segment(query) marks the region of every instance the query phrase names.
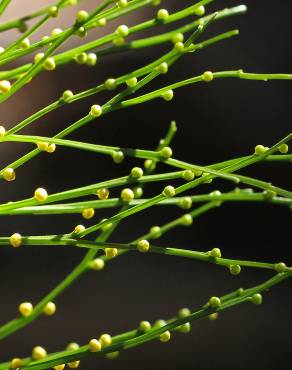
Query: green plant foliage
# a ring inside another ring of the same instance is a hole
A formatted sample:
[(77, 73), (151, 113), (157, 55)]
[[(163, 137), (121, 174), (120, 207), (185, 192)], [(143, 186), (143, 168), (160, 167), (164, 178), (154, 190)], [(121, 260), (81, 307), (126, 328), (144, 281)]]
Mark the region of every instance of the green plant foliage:
[[(144, 94), (139, 95), (139, 90), (164, 74), (170, 73), (174, 63), (213, 44), (238, 35), (238, 30), (230, 30), (208, 39), (204, 38), (204, 31), (214, 22), (245, 13), (247, 9), (243, 4), (207, 15), (207, 5), (214, 0), (203, 0), (172, 14), (166, 9), (154, 8), (161, 2), (156, 0), (104, 0), (94, 11), (78, 10), (70, 28), (52, 30), (51, 34), (36, 42), (30, 41), (30, 37), (52, 18), (58, 18), (67, 8), (78, 4), (80, 0), (60, 0), (53, 6), (43, 8), (20, 18), (0, 23), (0, 33), (15, 28), (21, 32), (21, 36), (5, 48), (0, 47), (0, 103), (5, 102), (40, 73), (49, 73), (70, 63), (78, 63), (80, 68), (94, 68), (101, 59), (113, 53), (135, 51), (166, 43), (170, 51), (145, 65), (120, 77), (117, 71), (103, 83), (84, 91), (74, 92), (67, 90), (57, 99), (6, 131), (4, 122), (0, 129), (0, 142), (21, 142), (30, 143), (33, 149), (6, 166), (0, 172), (0, 179), (6, 181), (17, 181), (17, 169), (42, 152), (53, 154), (57, 146), (66, 146), (76, 150), (85, 150), (112, 157), (117, 164), (130, 157), (137, 159), (137, 166), (124, 176), (48, 195), (45, 188), (39, 188), (28, 198), (0, 204), (0, 216), (64, 214), (76, 213), (89, 220), (91, 226), (75, 225), (64, 235), (21, 235), (16, 231), (12, 236), (0, 236), (0, 248), (48, 245), (52, 247), (62, 245), (71, 248), (86, 248), (85, 256), (72, 272), (39, 302), (34, 306), (29, 302), (20, 303), (18, 317), (0, 327), (1, 340), (28, 325), (42, 315), (52, 316), (56, 311), (55, 301), (59, 295), (83, 274), (90, 270), (101, 271), (114, 259), (125, 253), (156, 253), (198, 260), (211, 265), (216, 264), (223, 267), (232, 275), (238, 275), (243, 268), (269, 269), (273, 276), (262, 284), (246, 289), (241, 288), (220, 297), (206, 297), (206, 304), (194, 310), (183, 308), (172, 318), (151, 323), (144, 319), (134, 330), (114, 336), (103, 334), (97, 339), (89, 339), (87, 344), (80, 346), (76, 343), (69, 344), (65, 350), (48, 354), (44, 348), (37, 346), (27, 358), (15, 358), (8, 362), (0, 364), (0, 370), (15, 368), (38, 370), (53, 367), (57, 370), (62, 370), (67, 363), (70, 368), (77, 368), (80, 361), (91, 355), (105, 354), (109, 358), (116, 358), (119, 352), (156, 339), (166, 343), (175, 332), (188, 333), (191, 329), (191, 322), (204, 318), (215, 319), (218, 313), (248, 301), (257, 305), (263, 302), (262, 294), (292, 275), (292, 269), (283, 262), (271, 262), (251, 261), (226, 258), (223, 251), (215, 247), (208, 251), (198, 251), (154, 245), (161, 236), (176, 227), (190, 227), (197, 217), (228, 202), (268, 202), (275, 206), (292, 207), (292, 192), (265, 181), (239, 174), (239, 170), (263, 161), (275, 163), (292, 161), (288, 143), (292, 138), (292, 132), (270, 147), (260, 144), (255, 146), (254, 152), (242, 157), (203, 166), (177, 159), (170, 146), (177, 129), (175, 122), (171, 123), (168, 131), (155, 150), (116, 147), (65, 139), (68, 135), (94, 120), (101, 120), (105, 114), (158, 99), (170, 102), (181, 87), (203, 83), (211, 83), (217, 79), (226, 78), (263, 81), (278, 80), (292, 80), (292, 74), (265, 74), (249, 73), (240, 69), (228, 71), (204, 71), (200, 74)], [(149, 232), (126, 244), (108, 242), (112, 232), (119, 227), (119, 222), (154, 206), (163, 208), (176, 207), (187, 211), (169, 223), (151, 228)], [(97, 104), (88, 107), (88, 113), (77, 121), (68, 125), (53, 137), (18, 134), (21, 130), (42, 117), (66, 104), (72, 104), (90, 96), (96, 96)], [(86, 36), (91, 30), (101, 27), (131, 12), (141, 11), (145, 7), (153, 7), (154, 18), (130, 27), (122, 23), (114, 31), (87, 43)], [(215, 182), (219, 178), (234, 184), (234, 190), (223, 193), (217, 190), (201, 195), (184, 194), (207, 183)], [(143, 198), (143, 187), (152, 182), (161, 182), (161, 191), (153, 198)], [(80, 46), (58, 53), (57, 49), (75, 34), (83, 40)], [(103, 208), (114, 208), (114, 215), (98, 222), (91, 220)], [(108, 102), (98, 104), (98, 94), (106, 89), (113, 95)], [(153, 37), (139, 38), (139, 32), (155, 28), (158, 33)], [(154, 173), (158, 161), (167, 168), (171, 168), (173, 172)], [(1, 0), (0, 5), (0, 15), (4, 12), (11, 0)], [(164, 25), (175, 24), (179, 21), (181, 25), (170, 31), (163, 30)], [(112, 198), (110, 192), (117, 187), (120, 192), (120, 198)], [(98, 237), (93, 242), (86, 237), (98, 231)], [(22, 56), (29, 56), (31, 63), (21, 64)], [(85, 196), (92, 196), (91, 200), (75, 200)], [(173, 180), (181, 181), (180, 186), (174, 186)], [(9, 65), (14, 61), (19, 61), (17, 67)], [(141, 166), (141, 160), (145, 160), (143, 170)]]

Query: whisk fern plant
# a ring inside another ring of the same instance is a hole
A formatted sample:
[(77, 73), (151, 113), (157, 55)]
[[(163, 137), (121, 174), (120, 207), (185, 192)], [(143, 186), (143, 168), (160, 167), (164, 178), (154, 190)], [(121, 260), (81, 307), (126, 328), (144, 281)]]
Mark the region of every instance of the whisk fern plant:
[[(214, 320), (220, 312), (247, 302), (258, 305), (262, 303), (262, 293), (292, 276), (292, 268), (280, 261), (264, 262), (226, 258), (218, 247), (206, 252), (189, 249), (181, 249), (174, 246), (164, 247), (157, 245), (160, 237), (176, 227), (191, 227), (195, 218), (227, 202), (266, 202), (277, 206), (292, 207), (292, 192), (266, 181), (240, 174), (239, 170), (267, 160), (273, 164), (292, 161), (288, 145), (292, 137), (291, 132), (270, 147), (255, 145), (254, 151), (243, 157), (201, 165), (176, 159), (171, 144), (177, 129), (175, 121), (171, 122), (168, 131), (155, 150), (137, 149), (134, 144), (131, 148), (111, 146), (68, 139), (69, 135), (95, 119), (102, 125), (103, 116), (121, 109), (142, 104), (154, 99), (172, 101), (179, 88), (193, 84), (210, 83), (217, 79), (227, 78), (264, 81), (275, 80), (292, 80), (292, 74), (261, 74), (245, 72), (241, 69), (224, 71), (203, 71), (198, 75), (139, 95), (140, 90), (162, 74), (171, 73), (171, 68), (176, 62), (218, 42), (238, 35), (238, 30), (230, 30), (207, 39), (203, 37), (206, 28), (219, 20), (245, 13), (247, 8), (241, 5), (207, 14), (205, 7), (213, 0), (203, 0), (171, 14), (166, 8), (159, 8), (160, 0), (104, 0), (92, 12), (78, 10), (71, 26), (66, 29), (57, 28), (35, 43), (30, 38), (52, 18), (58, 18), (68, 7), (81, 3), (86, 10), (86, 1), (70, 0), (60, 0), (55, 5), (39, 9), (32, 13), (0, 24), (0, 32), (16, 28), (22, 35), (9, 45), (0, 47), (0, 103), (4, 103), (44, 70), (52, 72), (70, 63), (77, 63), (93, 69), (100, 59), (112, 54), (167, 44), (169, 51), (147, 64), (119, 76), (116, 71), (102, 83), (96, 83), (89, 89), (79, 92), (65, 91), (54, 101), (10, 128), (9, 122), (0, 122), (0, 142), (21, 142), (31, 144), (32, 150), (0, 170), (1, 180), (23, 182), (16, 170), (43, 152), (53, 155), (58, 146), (93, 152), (110, 157), (118, 164), (130, 157), (138, 161), (129, 173), (100, 182), (51, 194), (44, 188), (38, 188), (25, 199), (16, 199), (0, 205), (0, 216), (29, 215), (50, 215), (79, 214), (90, 223), (88, 227), (78, 223), (62, 234), (50, 235), (21, 235), (18, 229), (12, 235), (0, 236), (0, 248), (19, 248), (44, 245), (52, 247), (86, 248), (85, 256), (69, 275), (35, 305), (30, 302), (19, 302), (18, 316), (0, 327), (0, 340), (27, 326), (41, 315), (55, 315), (57, 297), (83, 274), (90, 270), (102, 271), (113, 259), (130, 252), (164, 254), (197, 260), (221, 266), (229, 271), (231, 275), (238, 275), (243, 267), (270, 270), (272, 276), (267, 281), (246, 289), (240, 288), (223, 296), (206, 297), (206, 304), (191, 310), (184, 308), (167, 320), (159, 320), (153, 324), (144, 320), (134, 329), (117, 335), (101, 334), (82, 345), (72, 343), (55, 353), (49, 353), (43, 348), (37, 345), (26, 358), (20, 358), (13, 352), (8, 362), (0, 363), (0, 370), (17, 368), (39, 370), (53, 367), (57, 370), (61, 370), (66, 366), (77, 369), (81, 361), (90, 356), (105, 355), (109, 358), (114, 358), (122, 351), (156, 339), (167, 343), (175, 331), (189, 333), (193, 321), (208, 317)], [(109, 241), (121, 221), (154, 206), (160, 207), (163, 211), (169, 207), (179, 207), (183, 213), (177, 218), (165, 224), (153, 227), (146, 233), (127, 243)], [(72, 104), (91, 96), (96, 97), (96, 103), (88, 107), (87, 113), (75, 122), (66, 124), (65, 128), (51, 137), (18, 133), (39, 119), (67, 104)], [(142, 11), (144, 7), (152, 7), (153, 18), (130, 27), (122, 23), (113, 32), (86, 42), (87, 34), (131, 12)], [(215, 182), (219, 178), (234, 184), (234, 191), (222, 192), (216, 189), (210, 193), (196, 194), (193, 190), (207, 183)], [(152, 182), (161, 183), (159, 193), (150, 198), (143, 198), (143, 188)], [(58, 53), (58, 48), (74, 35), (82, 40), (80, 45)], [(113, 209), (111, 217), (96, 222), (91, 219), (102, 209)], [(139, 39), (139, 33), (152, 28), (157, 30), (157, 35)], [(112, 95), (110, 100), (102, 103), (98, 94), (108, 90)], [(172, 172), (155, 173), (157, 162), (161, 163)], [(183, 25), (166, 32), (163, 26), (177, 23), (183, 20)], [(12, 0), (1, 0), (0, 5), (0, 16), (5, 10)], [(31, 59), (30, 63), (22, 64), (21, 59), (24, 55)], [(110, 192), (117, 187), (120, 197), (113, 197)], [(89, 200), (76, 200), (86, 196), (92, 196)], [(180, 186), (174, 186), (174, 180), (182, 182)], [(19, 64), (10, 68), (10, 63), (15, 61)], [(128, 41), (129, 35), (138, 36)]]

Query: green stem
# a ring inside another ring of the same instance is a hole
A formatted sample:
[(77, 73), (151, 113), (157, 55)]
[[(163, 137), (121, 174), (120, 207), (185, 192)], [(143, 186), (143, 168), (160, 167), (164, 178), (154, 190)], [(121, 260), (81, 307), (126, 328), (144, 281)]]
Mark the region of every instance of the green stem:
[(2, 15), (9, 4), (10, 4), (11, 0), (2, 0), (0, 4), (0, 16)]
[[(102, 241), (93, 242), (85, 239), (67, 238), (66, 236), (50, 235), (43, 236), (34, 236), (22, 237), (22, 246), (59, 246), (78, 247), (98, 251), (102, 251), (108, 248), (116, 248), (121, 251), (137, 251), (137, 244), (132, 244), (110, 243)], [(276, 270), (275, 263), (271, 263), (254, 261), (250, 261), (238, 259), (220, 258), (215, 258), (209, 255), (209, 252), (204, 252), (185, 249), (181, 249), (170, 247), (162, 247), (151, 245), (149, 251), (150, 253), (163, 254), (197, 260), (214, 264), (225, 267), (229, 267), (232, 265), (237, 265), (247, 267), (265, 269)], [(9, 238), (5, 237), (0, 237), (0, 245), (9, 245)], [(282, 271), (287, 273), (292, 274), (292, 267), (285, 267)], [(177, 220), (182, 224), (181, 218)]]
[[(143, 95), (139, 96), (135, 98), (124, 101), (113, 106), (111, 108), (112, 111), (119, 109), (128, 107), (147, 102), (156, 98), (161, 98), (162, 94), (169, 90), (172, 90), (200, 82), (204, 81), (204, 76), (200, 75), (195, 77), (184, 80), (164, 87)], [(229, 71), (217, 72), (213, 73), (213, 79), (228, 78), (236, 78), (243, 79), (264, 81), (273, 80), (292, 80), (292, 74), (266, 74), (246, 73), (241, 70)]]
[[(97, 200), (51, 205), (24, 207), (7, 211), (6, 215), (21, 215), (26, 214), (37, 215), (60, 214), (66, 214), (81, 213), (85, 208), (102, 209), (117, 207), (124, 205), (120, 198), (112, 198), (105, 200)], [(264, 192), (258, 193), (251, 193), (244, 190), (232, 193), (209, 194), (190, 196), (189, 197), (193, 203), (214, 201), (225, 202), (264, 202), (272, 204), (287, 206), (292, 205), (292, 199), (276, 196), (271, 198)], [(162, 206), (179, 206), (181, 202), (185, 197), (175, 197), (166, 199), (155, 205)], [(131, 206), (141, 204), (150, 199), (135, 199), (128, 204)], [(0, 215), (4, 215), (1, 212)]]

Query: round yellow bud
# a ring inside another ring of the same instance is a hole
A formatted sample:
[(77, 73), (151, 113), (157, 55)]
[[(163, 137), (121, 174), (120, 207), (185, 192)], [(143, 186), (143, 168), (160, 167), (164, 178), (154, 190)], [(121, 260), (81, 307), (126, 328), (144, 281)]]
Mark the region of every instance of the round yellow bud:
[(5, 128), (2, 126), (0, 126), (0, 138), (4, 137), (4, 136), (6, 132)]
[(97, 117), (101, 116), (102, 112), (102, 110), (101, 106), (97, 105), (93, 105), (90, 110), (90, 114), (95, 117)]
[(100, 200), (104, 200), (108, 199), (110, 193), (108, 189), (106, 188), (102, 188), (97, 190), (97, 195)]
[(96, 21), (96, 26), (103, 27), (105, 26), (107, 22), (106, 18), (102, 18)]
[(218, 314), (219, 316), (218, 312), (215, 312), (209, 315), (208, 316), (209, 320), (213, 321), (218, 319)]
[(113, 44), (118, 47), (119, 46), (121, 46), (125, 44), (125, 42), (126, 42), (124, 37), (118, 37), (116, 38), (112, 41)]
[(90, 219), (93, 218), (93, 217), (95, 213), (94, 209), (92, 208), (86, 208), (88, 209), (84, 209), (82, 212), (82, 217), (86, 219)]
[(24, 302), (20, 304), (18, 308), (20, 313), (22, 316), (27, 317), (32, 313), (33, 309), (33, 305), (29, 302)]
[(43, 310), (43, 313), (48, 316), (52, 316), (56, 311), (56, 306), (54, 302), (48, 302), (45, 306)]
[(257, 155), (261, 155), (266, 152), (267, 148), (262, 145), (256, 145), (255, 148), (255, 154)]
[(166, 91), (161, 94), (162, 98), (166, 101), (171, 101), (173, 99), (174, 95), (174, 94), (173, 90), (168, 90)]
[(7, 181), (11, 181), (15, 180), (16, 176), (15, 172), (13, 168), (6, 168), (5, 170), (4, 168), (3, 174), (3, 178)]
[(168, 331), (163, 332), (159, 337), (159, 340), (162, 342), (168, 342), (171, 338), (171, 333)]
[(205, 14), (205, 8), (202, 4), (201, 6), (198, 6), (194, 11), (194, 12), (197, 16), (201, 16)]
[(88, 12), (84, 10), (81, 10), (77, 12), (76, 17), (77, 22), (82, 22), (86, 21), (86, 20), (89, 16)]
[(128, 1), (126, 0), (118, 0), (116, 4), (121, 8), (123, 8), (127, 7), (128, 3)]
[(37, 63), (44, 57), (44, 53), (37, 53), (34, 58), (34, 62)]
[(46, 351), (43, 347), (39, 346), (37, 346), (33, 348), (32, 354), (32, 358), (35, 360), (39, 360), (43, 359), (47, 356), (47, 352)]
[(136, 77), (131, 77), (133, 78), (128, 78), (130, 79), (126, 80), (126, 83), (128, 87), (132, 87), (136, 86), (138, 81)]
[(57, 17), (58, 13), (58, 8), (57, 6), (53, 6), (49, 8), (48, 12), (49, 16), (53, 17)]
[(219, 297), (214, 296), (210, 298), (208, 304), (209, 302), (209, 306), (213, 308), (217, 308), (221, 305), (221, 301)]
[(131, 202), (134, 198), (134, 194), (132, 190), (128, 188), (124, 188), (126, 189), (123, 189), (121, 193), (121, 197), (122, 201), (127, 202)]
[(1, 81), (0, 82), (0, 92), (2, 93), (6, 93), (10, 91), (11, 87), (11, 83), (7, 80), (3, 80)]
[(167, 10), (165, 9), (159, 9), (157, 13), (157, 19), (160, 20), (166, 20), (169, 16), (169, 14)]
[(22, 49), (27, 49), (30, 45), (30, 40), (28, 38), (24, 38), (21, 42), (20, 45)]
[(108, 334), (102, 334), (99, 339), (99, 341), (101, 344), (102, 348), (107, 347), (107, 346), (111, 345), (112, 341), (112, 339), (110, 335)]
[(202, 80), (206, 82), (210, 82), (212, 81), (214, 77), (213, 78), (213, 73), (210, 71), (205, 71), (202, 76)]
[(74, 233), (80, 233), (84, 231), (85, 230), (85, 226), (84, 226), (80, 224), (81, 225), (77, 225), (74, 229)]
[(58, 28), (54, 28), (51, 32), (51, 36), (53, 37), (58, 35), (62, 33), (64, 31), (62, 29)]
[(140, 240), (137, 244), (137, 248), (139, 252), (145, 253), (145, 252), (149, 251), (150, 245), (148, 241), (146, 240)]
[(125, 25), (120, 25), (116, 30), (116, 34), (120, 36), (120, 37), (124, 37), (128, 36), (129, 32), (129, 28)]
[(48, 197), (47, 191), (43, 188), (39, 188), (35, 190), (34, 195), (34, 199), (40, 202), (46, 201)]
[(66, 350), (71, 351), (77, 350), (79, 348), (79, 344), (74, 342), (70, 343), (69, 343), (66, 348)]
[(56, 145), (54, 143), (50, 143), (52, 144), (49, 144), (47, 150), (45, 150), (49, 153), (51, 153), (55, 152), (56, 148)]
[(14, 247), (15, 248), (17, 248), (21, 246), (22, 242), (22, 238), (20, 234), (19, 233), (15, 233), (11, 235), (9, 239), (10, 245)]
[(48, 57), (45, 61), (43, 67), (45, 70), (50, 71), (54, 70), (56, 68), (56, 64), (54, 58), (52, 57)]
[(103, 269), (105, 265), (104, 261), (100, 258), (97, 258), (95, 259), (91, 261), (90, 260), (89, 267), (92, 269), (96, 271), (99, 271)]
[(92, 352), (98, 352), (100, 351), (102, 347), (100, 342), (96, 339), (91, 339), (89, 342), (88, 347), (89, 345), (89, 350)]
[(12, 369), (16, 369), (21, 367), (23, 364), (23, 360), (19, 358), (13, 358), (11, 361), (10, 366)]
[(105, 248), (105, 253), (107, 258), (111, 259), (117, 256), (118, 254), (118, 250), (115, 248)]
[(281, 144), (278, 148), (278, 149), (281, 154), (285, 154), (288, 153), (289, 149), (289, 146), (286, 144)]

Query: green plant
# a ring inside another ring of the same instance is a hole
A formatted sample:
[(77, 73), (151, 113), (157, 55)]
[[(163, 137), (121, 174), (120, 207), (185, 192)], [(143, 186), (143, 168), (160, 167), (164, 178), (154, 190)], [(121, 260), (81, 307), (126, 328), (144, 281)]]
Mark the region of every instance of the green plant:
[[(273, 271), (275, 275), (263, 283), (247, 289), (241, 288), (222, 297), (211, 297), (204, 306), (195, 311), (181, 309), (176, 316), (166, 321), (160, 320), (152, 325), (147, 321), (142, 321), (137, 329), (112, 337), (108, 333), (90, 340), (88, 344), (80, 347), (72, 343), (66, 350), (48, 355), (42, 347), (35, 347), (31, 356), (24, 359), (15, 358), (7, 363), (0, 364), (0, 369), (16, 368), (33, 369), (45, 369), (51, 367), (60, 370), (67, 364), (72, 368), (78, 367), (80, 360), (94, 353), (102, 353), (112, 358), (116, 357), (119, 351), (134, 347), (154, 339), (164, 342), (170, 340), (172, 331), (177, 330), (186, 334), (191, 329), (190, 322), (206, 317), (216, 318), (217, 313), (245, 302), (262, 303), (262, 293), (291, 276), (292, 268), (281, 262), (269, 263), (225, 258), (217, 247), (208, 252), (156, 246), (153, 241), (175, 227), (190, 226), (195, 218), (225, 202), (263, 202), (292, 207), (292, 192), (258, 179), (238, 174), (239, 170), (262, 161), (282, 162), (292, 160), (287, 143), (292, 137), (292, 133), (269, 148), (262, 145), (255, 146), (255, 151), (248, 156), (203, 166), (174, 159), (170, 145), (177, 129), (175, 122), (171, 123), (168, 131), (155, 150), (124, 148), (93, 144), (70, 140), (65, 137), (95, 119), (100, 120), (105, 114), (160, 98), (170, 102), (173, 98), (175, 89), (200, 82), (209, 83), (218, 78), (232, 78), (254, 80), (292, 79), (292, 74), (263, 74), (247, 73), (242, 70), (216, 72), (206, 71), (199, 75), (130, 99), (130, 96), (159, 76), (168, 72), (173, 64), (186, 55), (238, 34), (238, 30), (232, 30), (200, 42), (206, 28), (217, 20), (246, 12), (246, 7), (242, 5), (204, 16), (205, 6), (213, 0), (203, 0), (172, 15), (165, 9), (157, 9), (155, 18), (132, 27), (120, 25), (115, 32), (61, 53), (53, 55), (57, 48), (73, 35), (84, 38), (89, 31), (123, 15), (146, 6), (159, 5), (158, 0), (105, 1), (90, 14), (79, 10), (72, 26), (66, 30), (54, 29), (51, 35), (31, 45), (29, 37), (52, 17), (57, 17), (64, 7), (78, 2), (71, 0), (61, 0), (55, 6), (43, 9), (17, 20), (9, 21), (0, 25), (0, 32), (16, 27), (22, 32), (22, 36), (6, 48), (1, 48), (0, 65), (4, 66), (13, 61), (44, 48), (45, 52), (37, 53), (33, 58), (33, 62), (0, 72), (0, 102), (7, 100), (44, 69), (52, 71), (64, 64), (75, 62), (92, 67), (97, 63), (99, 58), (113, 53), (149, 47), (164, 43), (172, 43), (171, 50), (152, 62), (120, 77), (109, 77), (104, 83), (78, 93), (66, 90), (59, 99), (33, 114), (6, 131), (4, 127), (0, 126), (0, 141), (32, 143), (36, 148), (7, 166), (0, 173), (3, 180), (12, 181), (16, 179), (16, 170), (41, 152), (53, 153), (58, 145), (110, 155), (115, 163), (121, 163), (127, 156), (145, 160), (143, 168), (135, 167), (125, 176), (49, 195), (44, 188), (37, 188), (33, 197), (0, 205), (0, 215), (26, 215), (79, 213), (86, 219), (91, 219), (100, 208), (120, 208), (113, 216), (87, 227), (78, 225), (67, 234), (57, 235), (23, 236), (16, 232), (10, 236), (0, 238), (0, 245), (13, 247), (49, 245), (53, 247), (60, 245), (88, 250), (84, 258), (69, 275), (35, 306), (28, 302), (21, 303), (19, 307), (20, 316), (0, 327), (1, 340), (27, 325), (42, 314), (50, 316), (56, 312), (55, 299), (71, 284), (88, 270), (101, 271), (110, 260), (131, 251), (165, 254), (197, 260), (226, 267), (232, 275), (238, 275), (243, 267), (266, 269)], [(105, 90), (112, 91), (120, 87), (119, 92), (103, 105), (95, 104), (89, 108), (87, 114), (52, 137), (16, 134), (22, 129), (54, 110)], [(108, 241), (120, 221), (153, 206), (177, 206), (189, 212), (162, 226), (153, 226), (148, 233), (127, 244)], [(221, 178), (237, 185), (250, 186), (260, 191), (236, 187), (233, 191), (225, 193), (215, 190), (209, 194), (184, 196), (184, 193), (216, 179)], [(150, 28), (176, 22), (196, 14), (197, 19), (173, 30), (150, 37), (127, 42), (125, 37)], [(143, 199), (143, 187), (150, 182), (164, 182), (160, 194), (148, 199)], [(154, 174), (157, 161), (176, 169), (176, 171)], [(88, 195), (98, 196), (98, 200), (63, 203), (67, 200)], [(110, 188), (122, 187), (120, 198), (110, 198)], [(26, 21), (35, 18), (40, 19), (31, 28), (27, 28)], [(0, 15), (5, 10), (10, 0), (0, 2)], [(174, 188), (170, 181), (179, 179), (184, 184)], [(98, 237), (93, 241), (86, 237), (99, 230)], [(192, 204), (200, 202), (205, 204), (192, 210)]]

